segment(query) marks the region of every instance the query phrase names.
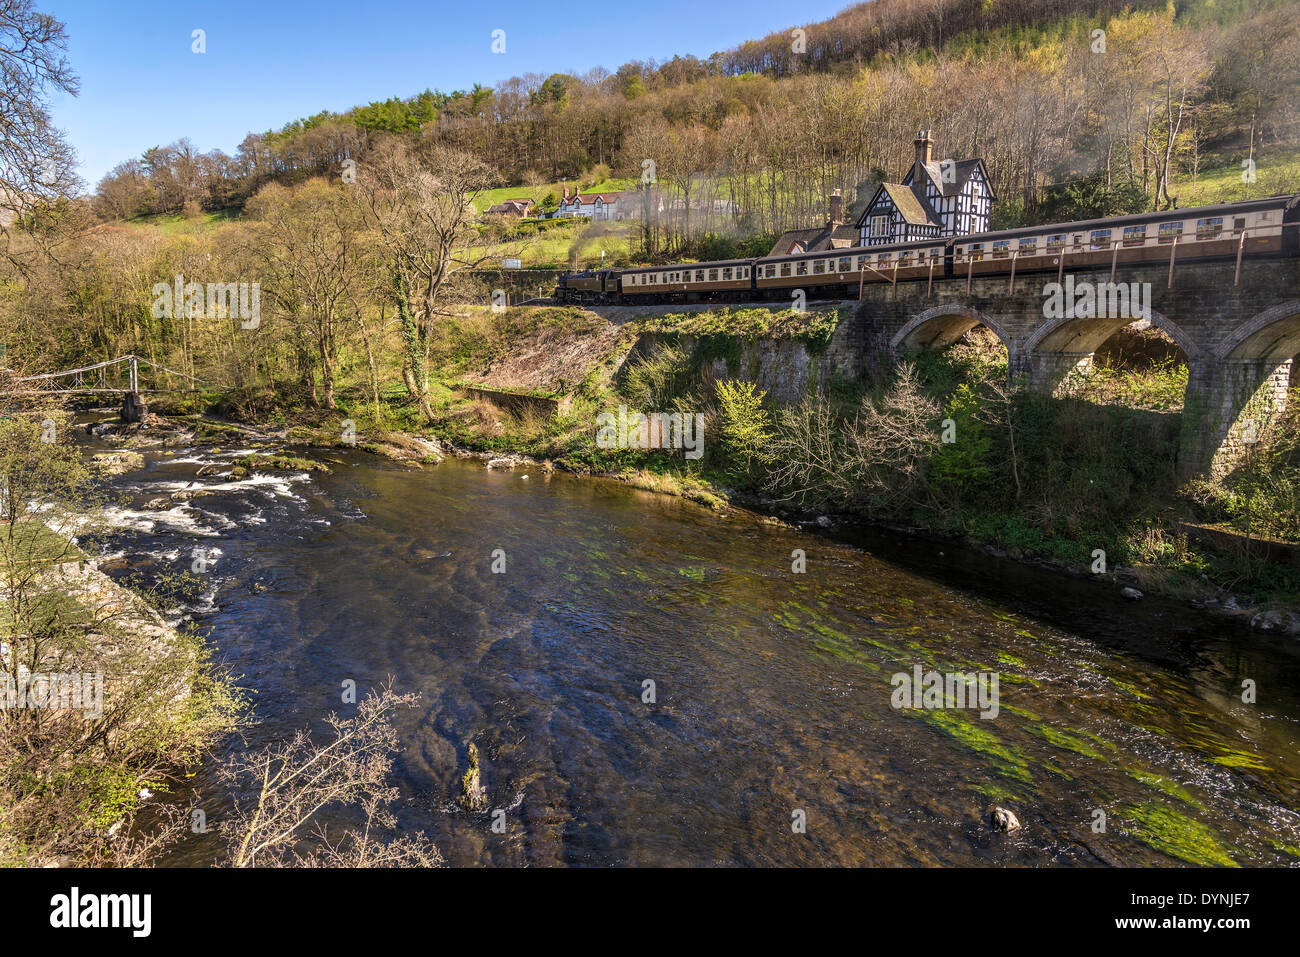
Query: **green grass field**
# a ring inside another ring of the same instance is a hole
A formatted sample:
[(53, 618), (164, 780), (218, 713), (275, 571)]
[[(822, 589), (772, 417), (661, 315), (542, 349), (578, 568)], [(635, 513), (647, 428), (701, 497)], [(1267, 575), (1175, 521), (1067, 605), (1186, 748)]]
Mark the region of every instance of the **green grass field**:
[(1242, 179), (1246, 172), (1240, 161), (1216, 164), (1201, 171), (1194, 181), (1190, 175), (1181, 176), (1170, 186), (1170, 195), (1177, 197), (1179, 207), (1207, 205), (1300, 192), (1300, 153), (1293, 151), (1259, 154), (1256, 158), (1255, 181), (1249, 184)]

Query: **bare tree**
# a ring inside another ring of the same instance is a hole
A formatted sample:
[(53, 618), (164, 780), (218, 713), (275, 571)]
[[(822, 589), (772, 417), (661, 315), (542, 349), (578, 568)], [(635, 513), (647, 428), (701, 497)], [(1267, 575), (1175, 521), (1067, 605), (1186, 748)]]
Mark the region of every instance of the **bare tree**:
[[(397, 797), (397, 789), (387, 783), (398, 741), (392, 722), (393, 711), (416, 703), (417, 694), (398, 695), (388, 685), (362, 700), (354, 717), (344, 719), (333, 713), (328, 720), (333, 737), (317, 745), (304, 730), (288, 741), (240, 757), (222, 769), (223, 782), (235, 789), (256, 788), (255, 801), (240, 803), (221, 831), (228, 845), (226, 862), (233, 867), (270, 866), (332, 866), (337, 867), (436, 866), (444, 862), (439, 851), (420, 833), (381, 842), (375, 832), (395, 828), (395, 821), (385, 807)], [(312, 827), (323, 808), (360, 806), (363, 824), (334, 838), (323, 825)], [(320, 850), (306, 851), (301, 845), (314, 834)]]
[(487, 258), (486, 243), (476, 227), (477, 215), (474, 200), (488, 182), (488, 168), (472, 155), (443, 146), (433, 146), (422, 152), (401, 140), (391, 139), (380, 142), (359, 174), (356, 185), (370, 223), (377, 232), (390, 266), (394, 294), (406, 340), (408, 383), (428, 420), (434, 420), (427, 398), (431, 334), (441, 294), (457, 273), (481, 265)]

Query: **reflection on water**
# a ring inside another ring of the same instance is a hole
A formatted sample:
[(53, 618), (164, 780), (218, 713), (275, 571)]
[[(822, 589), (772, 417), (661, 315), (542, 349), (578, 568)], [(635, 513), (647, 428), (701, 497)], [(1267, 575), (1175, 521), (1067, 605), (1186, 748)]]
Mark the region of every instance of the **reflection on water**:
[[(337, 708), (346, 678), (366, 689), (393, 675), (397, 689), (420, 691), (423, 706), (400, 715), (399, 824), (431, 835), (452, 864), (585, 865), (1295, 864), (1300, 861), (1298, 646), (1292, 641), (1243, 632), (1156, 601), (1125, 605), (1108, 591), (937, 546), (861, 532), (855, 542), (837, 542), (600, 481), (494, 472), (455, 460), (426, 471), (404, 471), (360, 453), (328, 453), (335, 472), (237, 481), (194, 471), (223, 457), (189, 450), (151, 456), (147, 469), (117, 480), (136, 502), (112, 515), (124, 569), (189, 567), (192, 547), (216, 547), (209, 593), (188, 610), (251, 690), (260, 722), (236, 748), (279, 740)], [(893, 710), (889, 676), (917, 665), (942, 671), (998, 671), (1001, 712), (991, 721), (970, 710)], [(454, 805), (470, 740), (478, 744), (491, 807), (508, 811), (505, 836)], [(214, 492), (173, 511), (148, 512), (139, 503), (190, 484)], [(986, 814), (995, 803), (1012, 807), (1025, 827), (1010, 836), (990, 833)], [(214, 852), (209, 838), (195, 837), (172, 862), (205, 864)], [(205, 769), (193, 781), (212, 820), (224, 807)], [(1242, 679), (1257, 681), (1259, 704), (1240, 702)], [(807, 551), (807, 573), (790, 572), (795, 548)], [(506, 573), (491, 572), (495, 549), (505, 552)], [(807, 834), (791, 831), (796, 810), (806, 814)], [(1106, 813), (1106, 833), (1093, 832), (1098, 808)], [(645, 681), (654, 681), (654, 703), (642, 702)]]

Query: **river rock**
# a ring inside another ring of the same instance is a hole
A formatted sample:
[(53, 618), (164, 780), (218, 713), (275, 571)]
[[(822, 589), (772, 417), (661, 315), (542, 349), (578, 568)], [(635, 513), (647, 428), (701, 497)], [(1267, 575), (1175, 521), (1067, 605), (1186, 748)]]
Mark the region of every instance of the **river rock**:
[(115, 476), (144, 467), (144, 458), (140, 453), (127, 450), (117, 451), (92, 454), (90, 462), (91, 467), (99, 476)]
[(1006, 808), (996, 806), (990, 814), (990, 825), (994, 831), (1009, 832), (1019, 829), (1021, 825), (1015, 814)]
[(1252, 616), (1250, 623), (1252, 628), (1265, 632), (1291, 635), (1300, 634), (1300, 615), (1293, 611), (1274, 609), (1257, 613)]
[(1122, 588), (1120, 594), (1125, 598), (1131, 600), (1140, 600), (1144, 597), (1141, 591), (1132, 587), (1127, 586)]
[(143, 510), (158, 511), (162, 511), (170, 509), (173, 503), (170, 496), (155, 496), (145, 501), (142, 505)]
[(478, 750), (475, 744), (471, 743), (467, 747), (469, 767), (462, 779), (462, 802), (466, 809), (473, 812), (479, 812), (487, 808), (487, 796), (481, 781)]
[(389, 432), (376, 435), (362, 447), (368, 451), (385, 456), (399, 462), (412, 465), (437, 464), (442, 460), (444, 454), (440, 443), (435, 439), (398, 432)]

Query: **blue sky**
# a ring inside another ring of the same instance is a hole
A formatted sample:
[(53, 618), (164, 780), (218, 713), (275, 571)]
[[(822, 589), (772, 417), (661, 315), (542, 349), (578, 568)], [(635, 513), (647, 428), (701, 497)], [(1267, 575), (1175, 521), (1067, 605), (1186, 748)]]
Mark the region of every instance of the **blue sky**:
[[(37, 9), (57, 16), (69, 28), (69, 58), (83, 85), (79, 97), (57, 96), (52, 115), (81, 157), (81, 174), (89, 189), (118, 162), (187, 135), (200, 151), (220, 148), (232, 154), (243, 137), (325, 109), (338, 110), (388, 96), (408, 96), (428, 88), (448, 90), (495, 83), (522, 73), (582, 72), (599, 65), (611, 70), (632, 59), (666, 59), (677, 53), (704, 56), (767, 33), (825, 19), (850, 4), (850, 0), (807, 0), (797, 5), (770, 0), (719, 3), (679, 0), (557, 4), (515, 0), (454, 3), (400, 0), (37, 0)], [(491, 53), (492, 30), (506, 30), (506, 54)], [(206, 31), (206, 53), (191, 52), (194, 29)]]

